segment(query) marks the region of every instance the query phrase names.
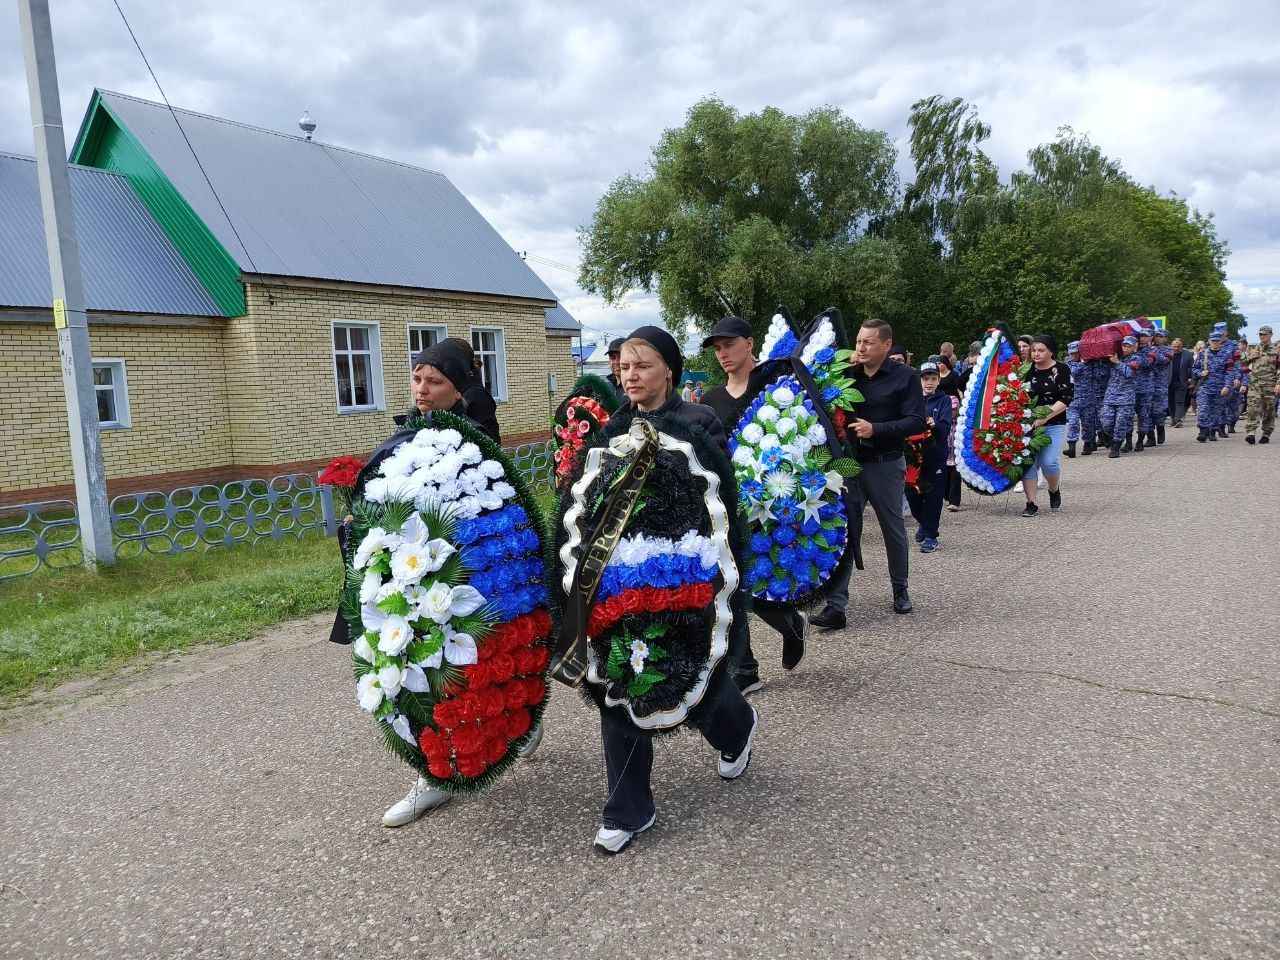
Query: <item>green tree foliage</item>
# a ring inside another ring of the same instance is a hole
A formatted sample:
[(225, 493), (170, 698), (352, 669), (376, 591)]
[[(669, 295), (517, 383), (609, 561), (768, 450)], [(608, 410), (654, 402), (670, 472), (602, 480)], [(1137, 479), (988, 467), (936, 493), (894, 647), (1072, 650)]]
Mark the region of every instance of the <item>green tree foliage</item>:
[(614, 304), (632, 290), (656, 291), (672, 329), (691, 319), (704, 329), (728, 312), (746, 317), (762, 334), (776, 303), (786, 303), (801, 320), (833, 304), (852, 320), (881, 315), (893, 323), (899, 343), (924, 356), (948, 339), (961, 351), (993, 323), (1006, 322), (1017, 332), (1051, 332), (1063, 343), (1098, 323), (1135, 315), (1166, 315), (1174, 332), (1199, 337), (1215, 321), (1239, 322), (1225, 280), (1226, 243), (1217, 237), (1213, 221), (1176, 196), (1134, 183), (1118, 161), (1069, 126), (1027, 153), (1027, 166), (1004, 183), (982, 146), (992, 131), (967, 101), (934, 96), (914, 102), (907, 122), (915, 177), (899, 195), (893, 170), (895, 151), (884, 133), (863, 128), (831, 107), (792, 117), (772, 108), (745, 117), (716, 99), (702, 100), (691, 109), (683, 126), (666, 132), (654, 150), (648, 175), (622, 177), (611, 186), (580, 235), (585, 251), (579, 283)]
[(776, 303), (787, 303), (797, 317), (806, 317), (835, 303), (854, 316), (874, 313), (892, 284), (897, 266), (893, 244), (864, 234), (870, 220), (887, 215), (896, 203), (895, 151), (885, 133), (864, 129), (833, 108), (820, 108), (798, 118), (772, 108), (745, 117), (719, 100), (707, 99), (695, 104), (682, 127), (666, 131), (654, 150), (648, 176), (625, 176), (613, 183), (598, 205), (591, 223), (579, 230), (584, 253), (579, 281), (583, 288), (615, 304), (631, 290), (656, 291), (666, 317), (693, 320), (705, 329), (730, 312), (750, 320), (762, 335)]

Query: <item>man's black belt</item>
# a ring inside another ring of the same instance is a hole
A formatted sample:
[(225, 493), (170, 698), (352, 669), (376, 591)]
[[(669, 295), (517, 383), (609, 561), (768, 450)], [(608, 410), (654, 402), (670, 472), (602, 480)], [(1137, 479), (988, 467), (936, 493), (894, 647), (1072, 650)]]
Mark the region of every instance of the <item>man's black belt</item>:
[(905, 456), (903, 449), (898, 451), (863, 453), (859, 451), (855, 451), (855, 458), (858, 462), (863, 464), (888, 462)]

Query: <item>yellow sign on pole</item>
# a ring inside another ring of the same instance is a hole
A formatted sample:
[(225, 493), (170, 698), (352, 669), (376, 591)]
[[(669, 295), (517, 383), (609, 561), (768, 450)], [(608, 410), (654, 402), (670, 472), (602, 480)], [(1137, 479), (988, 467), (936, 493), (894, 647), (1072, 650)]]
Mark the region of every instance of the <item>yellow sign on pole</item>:
[(53, 302), (53, 309), (55, 329), (60, 330), (66, 327), (67, 323), (65, 301), (61, 299), (55, 299)]
[(1147, 319), (1151, 321), (1153, 325), (1156, 329), (1165, 330), (1167, 329), (1166, 323), (1167, 317), (1165, 316), (1149, 316)]

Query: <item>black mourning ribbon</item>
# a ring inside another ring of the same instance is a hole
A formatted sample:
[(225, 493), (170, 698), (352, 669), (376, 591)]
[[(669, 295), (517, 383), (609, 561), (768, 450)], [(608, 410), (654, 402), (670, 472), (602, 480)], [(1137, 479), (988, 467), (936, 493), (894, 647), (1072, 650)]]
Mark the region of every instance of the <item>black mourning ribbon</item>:
[(553, 678), (571, 687), (579, 686), (587, 670), (587, 631), (590, 613), (605, 569), (619, 542), (654, 465), (659, 444), (657, 432), (647, 419), (636, 417), (646, 437), (603, 500), (589, 534), (582, 542), (579, 562), (566, 598), (560, 633), (553, 650), (551, 672)]

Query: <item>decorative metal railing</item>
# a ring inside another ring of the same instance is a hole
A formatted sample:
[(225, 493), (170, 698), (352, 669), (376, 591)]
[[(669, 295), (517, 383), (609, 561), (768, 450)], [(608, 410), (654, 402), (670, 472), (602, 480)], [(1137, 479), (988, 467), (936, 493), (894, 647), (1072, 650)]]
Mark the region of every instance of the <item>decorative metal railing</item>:
[[(286, 537), (299, 538), (310, 531), (336, 532), (336, 519), (331, 489), (318, 484), (313, 476), (301, 472), (272, 478), (183, 487), (167, 492), (155, 491), (121, 495), (110, 500), (111, 523), (118, 557), (131, 557), (146, 553), (164, 555), (245, 543), (253, 545)], [(76, 504), (69, 500), (55, 500), (0, 508), (0, 582), (30, 575), (43, 568), (58, 569), (78, 565), (82, 560)], [(523, 473), (536, 495), (550, 495), (554, 490), (554, 445), (549, 441), (519, 445), (507, 451), (515, 466)]]

